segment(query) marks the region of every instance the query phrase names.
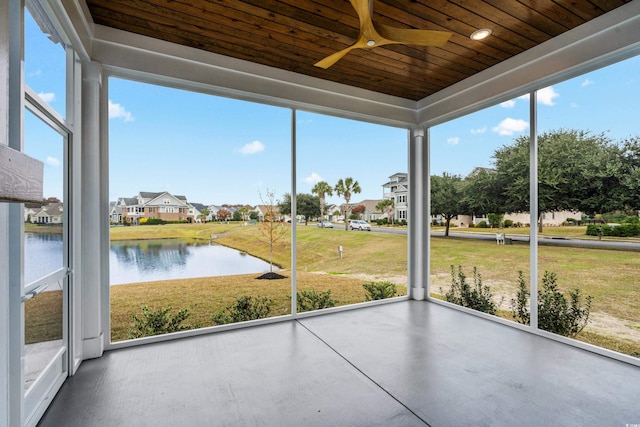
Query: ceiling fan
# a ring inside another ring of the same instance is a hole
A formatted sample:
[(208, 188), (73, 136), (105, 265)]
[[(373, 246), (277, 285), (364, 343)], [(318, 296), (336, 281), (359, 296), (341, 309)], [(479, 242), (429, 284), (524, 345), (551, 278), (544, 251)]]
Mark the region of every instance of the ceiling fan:
[(326, 69), (332, 66), (349, 52), (354, 49), (360, 48), (369, 49), (380, 46), (391, 44), (403, 44), (423, 46), (443, 46), (453, 33), (442, 31), (397, 28), (380, 24), (374, 26), (372, 19), (372, 6), (373, 0), (350, 0), (351, 4), (355, 9), (360, 21), (360, 33), (356, 42), (350, 46), (331, 55), (321, 60), (314, 65), (321, 68)]

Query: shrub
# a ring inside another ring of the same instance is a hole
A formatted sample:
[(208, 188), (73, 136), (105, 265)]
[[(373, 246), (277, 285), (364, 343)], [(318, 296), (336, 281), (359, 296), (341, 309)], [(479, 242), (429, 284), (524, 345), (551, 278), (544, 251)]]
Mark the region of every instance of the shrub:
[(489, 213), (487, 216), (487, 218), (491, 227), (496, 228), (500, 227), (500, 225), (502, 222), (504, 215), (505, 214), (501, 214)]
[(338, 301), (331, 299), (331, 290), (319, 293), (315, 289), (310, 291), (303, 291), (297, 292), (296, 296), (298, 311), (303, 312), (316, 310), (333, 307), (334, 307)]
[(271, 310), (271, 306), (274, 301), (267, 297), (262, 297), (242, 296), (237, 298), (236, 299), (236, 303), (227, 307), (222, 311), (212, 316), (213, 322), (219, 325), (259, 319), (267, 317)]
[(129, 339), (138, 338), (175, 332), (200, 327), (199, 325), (190, 326), (182, 325), (182, 322), (188, 318), (191, 314), (189, 309), (185, 308), (174, 314), (170, 314), (172, 307), (161, 308), (156, 311), (151, 311), (147, 305), (142, 305), (142, 317), (139, 317), (135, 314), (132, 315), (134, 322), (134, 328), (129, 330)]
[(461, 266), (458, 266), (457, 273), (453, 265), (451, 265), (451, 288), (445, 295), (445, 300), (452, 303), (465, 307), (490, 314), (495, 314), (497, 311), (497, 305), (493, 300), (493, 296), (489, 286), (483, 286), (481, 276), (477, 271), (476, 267), (473, 268), (473, 287), (466, 282), (466, 277)]
[(486, 221), (482, 220), (484, 221), (480, 221), (476, 226), (478, 228), (487, 228), (489, 227)]
[[(569, 292), (570, 301), (559, 291), (556, 283), (557, 275), (552, 272), (545, 271), (542, 281), (542, 289), (538, 290), (538, 327), (546, 331), (573, 338), (579, 334), (587, 324), (590, 312), (592, 297), (587, 295), (584, 307), (582, 305), (579, 288)], [(519, 271), (519, 287), (516, 298), (511, 301), (513, 319), (523, 324), (530, 324), (530, 313), (527, 305), (530, 293), (521, 271)]]
[(375, 282), (364, 284), (363, 283), (363, 287), (367, 293), (366, 297), (366, 301), (380, 300), (395, 297), (397, 293), (397, 289), (396, 284), (388, 281), (381, 281), (379, 282)]
[[(139, 224), (142, 225), (158, 225), (167, 223), (163, 220), (158, 218), (141, 218)], [(145, 220), (144, 222), (142, 221)]]
[(513, 221), (509, 219), (505, 219), (507, 220), (504, 220), (503, 225), (505, 228), (509, 228), (513, 227)]
[(640, 224), (628, 223), (625, 223), (613, 226), (606, 224), (598, 225), (600, 224), (588, 224), (586, 234), (588, 235), (597, 236), (599, 233), (598, 229), (601, 228), (602, 234), (603, 236), (626, 237), (630, 237), (640, 235)]

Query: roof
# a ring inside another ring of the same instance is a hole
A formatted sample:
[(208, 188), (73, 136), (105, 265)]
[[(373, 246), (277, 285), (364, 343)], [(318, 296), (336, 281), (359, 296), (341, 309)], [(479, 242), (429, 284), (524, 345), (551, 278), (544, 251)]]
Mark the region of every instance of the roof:
[[(351, 203), (349, 204), (352, 210), (354, 206), (363, 205), (364, 205), (366, 210), (371, 213), (377, 213), (381, 212), (375, 207), (378, 203), (383, 201), (383, 199), (366, 199), (359, 202)], [(345, 203), (341, 205), (341, 210), (344, 210)]]
[[(349, 1), (323, 0), (208, 1), (194, 0), (187, 2), (148, 0), (131, 3), (127, 0), (86, 0), (88, 19), (95, 24), (161, 40), (184, 46), (281, 70), (414, 101), (423, 99), (504, 61), (523, 53), (622, 6), (632, 0), (480, 1), (441, 0), (419, 1), (373, 0), (372, 20), (376, 27), (383, 25), (397, 28), (443, 31), (451, 33), (449, 40), (440, 48), (397, 44), (351, 51), (327, 70), (314, 66), (316, 62), (353, 44), (359, 36), (359, 18)], [(471, 32), (481, 28), (492, 29), (491, 36), (481, 41), (470, 40)]]

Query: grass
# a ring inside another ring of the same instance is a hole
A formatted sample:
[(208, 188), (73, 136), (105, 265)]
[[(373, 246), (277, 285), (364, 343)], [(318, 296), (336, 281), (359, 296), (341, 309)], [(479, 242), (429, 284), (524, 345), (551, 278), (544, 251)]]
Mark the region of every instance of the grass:
[[(592, 312), (593, 322), (579, 335), (578, 339), (629, 354), (640, 354), (640, 316), (636, 306), (640, 296), (640, 258), (636, 252), (614, 250), (540, 245), (539, 250), (539, 278), (545, 270), (557, 272), (559, 288), (565, 292), (577, 287), (583, 295), (593, 295)], [(363, 283), (387, 279), (401, 285), (406, 284), (407, 266), (407, 236), (403, 235), (320, 229), (311, 225), (297, 227), (298, 289), (332, 290), (332, 296), (341, 305), (364, 301)], [(111, 286), (112, 340), (126, 339), (128, 330), (132, 325), (132, 313), (140, 313), (143, 303), (155, 309), (172, 305), (175, 312), (182, 308), (194, 306), (188, 322), (211, 325), (210, 316), (235, 302), (235, 298), (243, 295), (268, 296), (275, 301), (274, 315), (287, 314), (289, 309), (290, 278), (278, 281), (256, 281), (253, 274)], [(519, 269), (529, 276), (529, 245), (522, 243), (500, 246), (491, 241), (435, 237), (431, 241), (431, 272), (433, 297), (438, 295), (440, 286), (446, 290), (450, 282), (450, 265), (461, 265), (469, 275), (475, 265), (482, 275), (484, 284), (490, 286), (497, 299), (504, 297), (503, 316), (509, 318), (509, 300), (515, 296)], [(269, 261), (268, 245), (257, 240), (257, 226), (242, 226), (238, 224), (180, 224), (159, 226), (113, 227), (110, 232), (113, 240), (162, 238), (209, 239), (213, 234), (217, 242)], [(275, 245), (274, 261), (288, 276), (291, 267), (290, 232), (282, 242)], [(568, 236), (580, 227), (546, 227), (559, 235)], [(340, 244), (345, 250), (341, 260), (337, 251)], [(406, 287), (401, 286), (398, 293), (406, 295)]]
[[(599, 240), (597, 236), (591, 236), (586, 234), (587, 226), (544, 226), (542, 232), (537, 234), (542, 238), (560, 238), (584, 240)], [(451, 227), (449, 233), (461, 233), (494, 234), (500, 232), (504, 233), (508, 236), (529, 236), (532, 230), (528, 227), (518, 227), (498, 229), (486, 228), (455, 228)], [(624, 238), (609, 236), (602, 236), (602, 240), (611, 241), (640, 241), (637, 237)], [(444, 231), (445, 227), (438, 226), (430, 228), (434, 231)]]
[(63, 325), (62, 312), (62, 290), (41, 293), (35, 298), (25, 301), (25, 344), (62, 339), (62, 329)]
[[(216, 313), (235, 303), (235, 298), (245, 295), (256, 296), (266, 296), (274, 301), (270, 316), (276, 316), (290, 314), (291, 278), (279, 280), (255, 280), (257, 274), (176, 280), (120, 285), (111, 287), (111, 326), (112, 341), (128, 340), (128, 331), (133, 325), (132, 316), (141, 314), (141, 307), (146, 304), (150, 309), (155, 310), (171, 305), (174, 313), (183, 308), (190, 308), (191, 315), (184, 323), (188, 325), (199, 324), (203, 327), (215, 325), (211, 318)], [(337, 301), (337, 305), (346, 305), (365, 301), (365, 292), (362, 286), (366, 280), (349, 277), (332, 277), (329, 281), (326, 275), (307, 273), (297, 273), (297, 287), (299, 291), (316, 289), (319, 293), (331, 289), (331, 297)], [(406, 289), (402, 288), (398, 290), (406, 294)]]

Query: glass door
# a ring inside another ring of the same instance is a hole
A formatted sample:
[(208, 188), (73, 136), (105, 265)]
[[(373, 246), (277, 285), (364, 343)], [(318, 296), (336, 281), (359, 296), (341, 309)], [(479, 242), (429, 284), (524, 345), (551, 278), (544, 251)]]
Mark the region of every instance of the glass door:
[(24, 118), (24, 153), (44, 163), (43, 186), (43, 201), (36, 203), (25, 203), (23, 237), (24, 261), (22, 302), (24, 306), (24, 410), (26, 425), (35, 425), (68, 375), (68, 314), (69, 238), (69, 222), (68, 179), (66, 171), (69, 134), (56, 119), (55, 115), (45, 114), (29, 103), (27, 98), (27, 108)]

